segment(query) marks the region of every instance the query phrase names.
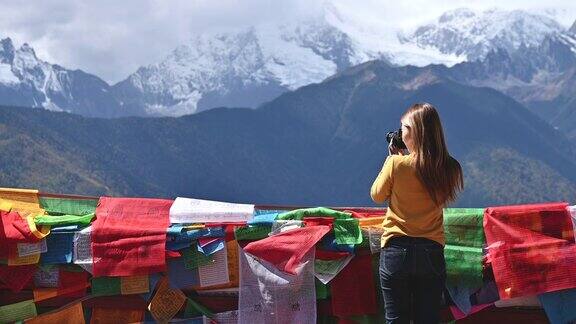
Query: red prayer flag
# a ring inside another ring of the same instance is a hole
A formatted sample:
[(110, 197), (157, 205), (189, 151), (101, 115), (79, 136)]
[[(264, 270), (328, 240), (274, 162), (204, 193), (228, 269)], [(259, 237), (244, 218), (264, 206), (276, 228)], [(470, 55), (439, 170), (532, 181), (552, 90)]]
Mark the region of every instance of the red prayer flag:
[[(365, 255), (356, 255), (347, 266), (342, 269), (330, 283), (330, 289), (333, 315), (339, 317), (358, 315), (374, 314), (378, 312), (377, 298), (376, 291), (377, 283), (375, 282), (372, 267), (372, 257), (369, 253)], [(358, 279), (361, 274), (361, 280)]]
[(293, 275), (297, 274), (296, 270), (305, 255), (324, 235), (330, 231), (330, 227), (323, 225), (293, 229), (247, 244), (244, 248), (244, 252), (249, 253), (259, 259), (264, 260), (272, 264), (282, 271)]
[(0, 211), (0, 243), (3, 244), (6, 242), (35, 242), (39, 240), (31, 231), (27, 221), (23, 218), (16, 212), (8, 212)]
[(566, 209), (567, 203), (549, 203), (545, 204), (523, 205), (490, 208), (486, 209), (484, 219), (484, 227), (492, 266), (499, 293), (501, 299), (537, 294), (576, 287), (576, 254), (576, 246), (570, 216)]
[(130, 198), (119, 198), (101, 197), (96, 210), (96, 218), (92, 226), (92, 249), (94, 262), (93, 273), (94, 277), (105, 276), (122, 276), (143, 275), (166, 270), (165, 253), (166, 230), (169, 225), (169, 210), (173, 200)]
[(33, 276), (37, 269), (36, 265), (9, 266), (4, 265), (0, 265), (0, 281), (12, 291), (14, 292), (18, 292), (24, 288), (31, 280)]

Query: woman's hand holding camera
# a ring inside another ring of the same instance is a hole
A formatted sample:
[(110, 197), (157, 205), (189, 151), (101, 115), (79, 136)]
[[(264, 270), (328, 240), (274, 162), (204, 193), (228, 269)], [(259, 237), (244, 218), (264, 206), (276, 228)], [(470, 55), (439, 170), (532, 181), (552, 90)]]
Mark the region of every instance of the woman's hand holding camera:
[(407, 150), (404, 149), (400, 149), (393, 145), (391, 141), (388, 146), (389, 155), (408, 155)]

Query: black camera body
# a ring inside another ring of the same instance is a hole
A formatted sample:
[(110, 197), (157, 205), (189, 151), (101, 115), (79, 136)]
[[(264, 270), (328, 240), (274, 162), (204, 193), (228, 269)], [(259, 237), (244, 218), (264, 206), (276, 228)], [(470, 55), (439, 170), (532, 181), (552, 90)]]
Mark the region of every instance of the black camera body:
[(401, 128), (396, 131), (392, 132), (388, 132), (386, 135), (386, 139), (388, 143), (392, 143), (392, 147), (393, 146), (398, 149), (408, 149), (402, 139), (402, 132)]

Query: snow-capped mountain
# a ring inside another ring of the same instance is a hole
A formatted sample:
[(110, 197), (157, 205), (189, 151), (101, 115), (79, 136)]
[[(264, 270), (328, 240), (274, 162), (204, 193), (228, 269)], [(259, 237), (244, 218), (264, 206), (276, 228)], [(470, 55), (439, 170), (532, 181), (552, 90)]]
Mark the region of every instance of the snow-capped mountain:
[(57, 111), (67, 111), (89, 116), (105, 116), (112, 117), (136, 113), (123, 110), (112, 95), (110, 86), (98, 77), (79, 70), (70, 71), (60, 66), (51, 64), (42, 60), (37, 57), (33, 48), (24, 43), (20, 48), (16, 49), (10, 38), (0, 39), (0, 103), (4, 105), (34, 107)]
[(9, 38), (0, 42), (0, 104), (39, 107), (54, 110), (63, 110), (88, 116), (113, 117), (130, 115), (147, 116), (181, 116), (220, 106), (239, 107), (257, 107), (282, 93), (313, 83), (317, 83), (347, 68), (370, 60), (379, 59), (398, 66), (409, 65), (423, 66), (433, 63), (450, 67), (461, 62), (478, 60), (479, 64), (457, 69), (452, 73), (461, 81), (474, 85), (491, 86), (508, 94), (525, 103), (525, 97), (535, 93), (534, 88), (544, 85), (572, 64), (576, 50), (576, 24), (567, 30), (548, 15), (516, 11), (489, 10), (482, 12), (460, 9), (446, 12), (434, 22), (409, 32), (373, 24), (351, 15), (333, 5), (325, 5), (322, 14), (296, 21), (261, 24), (241, 29), (200, 34), (175, 49), (163, 61), (140, 68), (126, 79), (112, 86), (97, 77), (78, 70), (72, 71), (39, 59), (27, 44), (16, 50)]
[(190, 42), (177, 48), (162, 62), (141, 68), (127, 79), (114, 86), (115, 92), (124, 105), (145, 107), (146, 112), (151, 115), (161, 115), (178, 116), (192, 113), (217, 106), (244, 106), (253, 107), (273, 98), (285, 91), (295, 89), (301, 86), (320, 81), (333, 74), (339, 69), (350, 66), (351, 41), (346, 35), (328, 26), (311, 24), (306, 26), (272, 25), (254, 27), (235, 32), (199, 35)]
[(518, 10), (508, 11), (493, 9), (481, 12), (477, 12), (469, 9), (461, 8), (444, 13), (435, 22), (419, 27), (414, 31), (406, 35), (400, 34), (400, 38), (403, 43), (412, 43), (424, 48), (435, 48), (444, 53), (450, 54), (465, 55), (468, 60), (475, 60), (484, 58), (489, 52), (499, 48), (512, 52), (522, 46), (530, 47), (539, 45), (546, 36), (565, 32), (564, 28), (556, 21), (549, 16)]
[(349, 66), (376, 59), (382, 59), (398, 65), (412, 64), (421, 66), (432, 63), (442, 63), (450, 65), (460, 62), (462, 58), (432, 50), (424, 50), (412, 44), (400, 44), (395, 33), (387, 34), (383, 31), (368, 30), (359, 23), (346, 18), (333, 7), (327, 5), (322, 16), (285, 23), (256, 25), (243, 30), (199, 35), (186, 44), (177, 48), (162, 62), (141, 68), (127, 79), (114, 86), (114, 92), (125, 106), (143, 107), (149, 115), (179, 116), (219, 106), (254, 107), (275, 97), (283, 92), (313, 83), (317, 83)]

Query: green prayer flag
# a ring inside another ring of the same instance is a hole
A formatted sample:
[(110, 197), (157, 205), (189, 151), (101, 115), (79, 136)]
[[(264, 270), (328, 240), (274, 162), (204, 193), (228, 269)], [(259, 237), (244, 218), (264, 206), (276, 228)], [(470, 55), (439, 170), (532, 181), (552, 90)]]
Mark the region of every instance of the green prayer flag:
[(202, 315), (207, 317), (210, 318), (214, 317), (214, 313), (204, 306), (189, 298), (187, 298), (183, 316), (185, 317), (183, 318), (191, 318), (195, 317), (202, 316)]
[(478, 208), (449, 208), (444, 210), (444, 227), (446, 243), (444, 252), (446, 263), (447, 285), (457, 285), (471, 287), (480, 287), (483, 281), (482, 274), (482, 269), (483, 247), (486, 243), (483, 227), (483, 221), (484, 209)]
[(330, 295), (329, 286), (325, 284), (324, 284), (319, 280), (316, 278), (315, 277), (315, 281), (316, 299), (318, 300), (323, 299), (327, 299)]
[(246, 226), (244, 227), (240, 227), (235, 230), (235, 237), (237, 241), (248, 240), (258, 240), (269, 237), (267, 236), (272, 230), (272, 226)]
[(198, 268), (200, 266), (206, 265), (214, 262), (214, 259), (212, 255), (208, 255), (208, 256), (197, 250), (197, 244), (192, 244), (192, 246), (183, 250), (182, 253), (183, 255), (185, 268), (190, 270)]
[(39, 197), (41, 207), (46, 210), (50, 214), (57, 214), (80, 215), (85, 215), (90, 214), (95, 212), (98, 203), (98, 199), (82, 198), (75, 199), (73, 198)]
[(121, 277), (97, 277), (91, 279), (92, 295), (97, 296), (104, 296), (121, 295)]
[(334, 222), (334, 231), (335, 235), (336, 243), (341, 244), (359, 244), (363, 242), (362, 233), (359, 226), (359, 220), (354, 218), (348, 219), (336, 219)]
[(283, 213), (278, 215), (276, 219), (279, 220), (303, 220), (304, 217), (331, 217), (337, 219), (346, 219), (351, 218), (351, 214), (349, 213), (342, 212), (327, 208), (323, 207), (316, 207), (313, 208), (298, 209)]
[(48, 225), (52, 226), (71, 225), (79, 225), (88, 226), (91, 222), (95, 216), (94, 212), (90, 214), (80, 216), (76, 215), (62, 215), (58, 216), (46, 215), (39, 215), (34, 218), (35, 225)]
[(29, 300), (7, 305), (0, 306), (0, 323), (10, 323), (31, 318), (36, 317), (37, 313), (36, 306), (33, 300)]

